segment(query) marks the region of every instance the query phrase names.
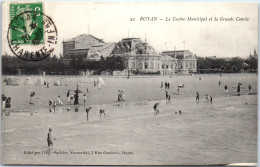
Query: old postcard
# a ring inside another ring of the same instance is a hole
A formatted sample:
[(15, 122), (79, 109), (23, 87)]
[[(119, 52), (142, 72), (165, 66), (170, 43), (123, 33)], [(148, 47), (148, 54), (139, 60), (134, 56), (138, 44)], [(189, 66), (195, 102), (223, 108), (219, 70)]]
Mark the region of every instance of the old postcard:
[(32, 165), (253, 165), (257, 164), (257, 152), (258, 46), (258, 3), (215, 3), (147, 2), (78, 2), (14, 1), (2, 2), (2, 53), (1, 90), (2, 94), (1, 113), (1, 164)]

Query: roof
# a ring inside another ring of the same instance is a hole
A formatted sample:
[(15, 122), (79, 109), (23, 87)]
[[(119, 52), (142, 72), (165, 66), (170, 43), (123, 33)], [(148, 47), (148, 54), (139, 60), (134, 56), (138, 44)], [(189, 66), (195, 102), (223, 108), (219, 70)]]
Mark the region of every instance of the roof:
[(104, 41), (103, 40), (96, 37), (90, 34), (82, 34), (80, 35), (79, 35), (75, 37), (65, 41), (63, 41), (63, 43), (67, 42), (71, 42), (75, 41), (76, 42), (88, 36), (89, 36), (99, 41), (100, 42), (104, 43)]

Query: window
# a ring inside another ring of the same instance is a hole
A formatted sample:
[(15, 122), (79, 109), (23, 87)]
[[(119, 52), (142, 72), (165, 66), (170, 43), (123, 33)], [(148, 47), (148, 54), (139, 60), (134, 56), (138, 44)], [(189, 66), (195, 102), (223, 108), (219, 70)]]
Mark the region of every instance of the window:
[(138, 66), (139, 69), (142, 69), (142, 63), (139, 63)]
[(171, 65), (171, 69), (173, 69), (173, 62)]
[(153, 69), (154, 67), (154, 66), (153, 62), (150, 62), (150, 69)]
[(166, 69), (168, 69), (169, 65), (167, 63), (166, 65)]
[(160, 69), (160, 63), (157, 64), (158, 69)]
[(162, 64), (162, 69), (164, 69), (165, 68), (165, 64)]
[(147, 69), (148, 69), (148, 63), (146, 61), (144, 64), (144, 68)]

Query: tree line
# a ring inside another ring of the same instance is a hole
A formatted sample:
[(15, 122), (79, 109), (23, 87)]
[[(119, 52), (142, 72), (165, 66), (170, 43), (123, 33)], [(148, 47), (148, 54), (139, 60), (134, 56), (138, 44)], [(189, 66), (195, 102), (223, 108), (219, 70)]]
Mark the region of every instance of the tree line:
[(213, 59), (211, 58), (207, 58), (197, 57), (197, 67), (198, 73), (230, 73), (249, 72), (257, 72), (258, 66), (258, 60), (257, 58), (253, 56), (249, 56), (248, 58), (244, 59), (243, 59), (239, 57), (235, 57), (226, 59), (222, 58)]
[[(117, 57), (113, 56), (105, 58), (101, 57), (101, 60), (92, 60), (81, 58), (76, 58), (72, 59), (69, 63), (63, 63), (61, 55), (59, 58), (56, 56), (48, 57), (40, 61), (27, 61), (14, 56), (6, 55), (2, 55), (2, 75), (14, 75), (18, 74), (27, 75), (35, 75), (40, 74), (44, 71), (46, 75), (63, 75), (68, 74), (69, 70), (71, 72), (69, 74), (73, 74), (77, 75), (81, 71), (94, 71), (93, 75), (94, 74), (99, 74), (103, 71), (107, 71), (111, 72), (117, 70), (121, 71), (126, 68), (125, 64), (125, 60), (121, 57)], [(237, 57), (227, 59), (219, 58), (216, 59), (208, 58), (197, 57), (197, 69), (198, 73), (227, 73), (250, 72), (257, 72), (258, 64), (257, 57), (249, 56), (248, 58), (244, 59)]]
[(76, 59), (72, 59), (69, 63), (65, 63), (62, 61), (62, 57), (58, 58), (57, 56), (50, 57), (46, 57), (46, 58), (39, 61), (27, 61), (19, 58), (15, 56), (6, 55), (2, 55), (2, 74), (5, 75), (15, 75), (19, 74), (26, 75), (36, 75), (40, 74), (44, 71), (46, 75), (63, 75), (68, 74), (68, 70), (71, 74), (75, 74), (75, 75), (79, 74), (79, 71), (95, 71), (95, 74), (100, 74), (102, 70), (103, 71), (113, 71), (118, 70), (122, 71), (125, 67), (124, 59), (120, 57), (107, 57), (105, 60), (102, 56), (100, 60), (86, 60), (82, 58)]

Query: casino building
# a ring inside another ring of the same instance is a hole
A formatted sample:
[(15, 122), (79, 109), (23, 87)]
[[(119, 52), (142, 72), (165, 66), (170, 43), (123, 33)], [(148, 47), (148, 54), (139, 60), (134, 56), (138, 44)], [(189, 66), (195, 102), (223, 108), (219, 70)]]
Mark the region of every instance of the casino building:
[(155, 74), (155, 73), (163, 75), (181, 74), (185, 74), (197, 72), (197, 61), (196, 57), (188, 50), (165, 51), (160, 54), (158, 54), (155, 50), (147, 41), (143, 41), (139, 38), (125, 38), (117, 43), (106, 43), (101, 39), (99, 39), (89, 34), (84, 34), (78, 36), (74, 38), (63, 42), (63, 63), (69, 63), (73, 58), (76, 59), (83, 58), (83, 60), (91, 59), (94, 60), (99, 60), (101, 56), (105, 58), (109, 56), (119, 56), (124, 58), (126, 67), (125, 74), (129, 73), (136, 74)]
[(133, 73), (159, 73), (163, 75), (176, 74), (176, 73), (181, 74), (185, 74), (197, 72), (197, 60), (195, 56), (188, 50), (169, 51), (165, 51), (160, 54), (156, 53), (155, 49), (148, 43), (143, 41), (139, 38), (125, 38), (116, 44), (110, 56), (117, 56), (124, 57), (125, 59), (127, 70)]

